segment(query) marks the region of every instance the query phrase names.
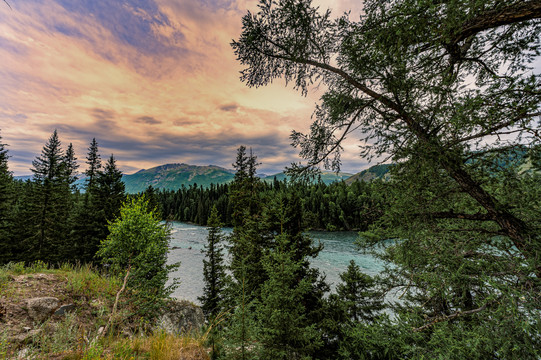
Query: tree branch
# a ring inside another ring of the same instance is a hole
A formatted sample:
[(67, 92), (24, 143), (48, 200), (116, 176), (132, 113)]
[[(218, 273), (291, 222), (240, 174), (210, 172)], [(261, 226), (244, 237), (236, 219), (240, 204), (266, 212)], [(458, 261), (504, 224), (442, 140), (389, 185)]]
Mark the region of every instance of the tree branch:
[(484, 12), (473, 18), (462, 25), (451, 41), (451, 44), (455, 44), (471, 36), (483, 31), (495, 28), (500, 26), (512, 24), (529, 20), (541, 18), (541, 1), (537, 0), (531, 0), (510, 5), (501, 9), (497, 9)]
[(452, 314), (433, 318), (430, 322), (420, 327), (412, 329), (414, 333), (415, 332), (419, 332), (427, 329), (439, 322), (447, 321), (460, 317), (474, 314), (482, 311), (486, 309), (487, 308), (487, 304), (484, 305), (476, 309), (465, 311), (458, 311)]
[(445, 212), (438, 212), (425, 214), (433, 218), (448, 219), (461, 219), (479, 221), (493, 221), (493, 217), (486, 213), (481, 213), (479, 212), (475, 214), (460, 213), (456, 213), (453, 211), (449, 211)]

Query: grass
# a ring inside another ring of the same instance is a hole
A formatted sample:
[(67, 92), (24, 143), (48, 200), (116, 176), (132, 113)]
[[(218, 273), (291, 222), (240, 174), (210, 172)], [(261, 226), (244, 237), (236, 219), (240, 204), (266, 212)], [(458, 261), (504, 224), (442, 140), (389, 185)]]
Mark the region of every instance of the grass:
[(105, 296), (111, 299), (114, 298), (122, 282), (116, 277), (111, 277), (101, 274), (90, 265), (77, 266), (63, 265), (60, 270), (64, 272), (68, 281), (67, 283), (66, 290), (79, 297), (94, 298)]
[[(116, 294), (121, 285), (121, 279), (101, 273), (91, 266), (66, 264), (54, 269), (41, 261), (27, 266), (22, 263), (13, 263), (0, 267), (0, 295), (9, 300), (22, 297), (13, 278), (24, 274), (28, 280), (40, 278), (33, 275), (39, 273), (54, 274), (54, 286), (68, 299), (72, 299), (76, 305), (76, 311), (67, 314), (61, 319), (51, 318), (37, 327), (41, 330), (33, 337), (31, 344), (26, 345), (24, 358), (43, 359), (89, 360), (100, 359), (145, 359), (166, 360), (170, 359), (203, 360), (210, 359), (205, 344), (207, 334), (173, 335), (160, 332), (127, 337), (123, 332), (126, 326), (138, 326), (121, 319), (116, 324), (122, 324), (122, 328), (116, 328), (112, 333), (96, 341), (98, 330), (107, 320)], [(20, 349), (10, 348), (9, 332), (0, 330), (0, 360), (16, 357)], [(130, 313), (128, 300), (119, 313)], [(137, 333), (135, 329), (129, 329), (129, 333)], [(51, 287), (51, 296), (55, 296)]]

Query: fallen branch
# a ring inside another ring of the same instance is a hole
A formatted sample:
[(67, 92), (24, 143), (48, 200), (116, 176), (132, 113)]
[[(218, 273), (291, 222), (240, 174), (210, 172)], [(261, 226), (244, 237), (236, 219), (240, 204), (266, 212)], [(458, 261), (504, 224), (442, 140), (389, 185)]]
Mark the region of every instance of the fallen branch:
[(113, 322), (114, 317), (115, 317), (118, 304), (121, 293), (125, 290), (128, 278), (130, 274), (131, 267), (131, 263), (128, 267), (126, 274), (123, 281), (123, 284), (120, 290), (117, 292), (116, 297), (111, 314), (107, 323), (105, 327), (102, 332), (98, 332), (97, 336), (96, 337), (93, 341), (92, 343), (94, 343), (101, 337), (105, 336), (111, 326)]

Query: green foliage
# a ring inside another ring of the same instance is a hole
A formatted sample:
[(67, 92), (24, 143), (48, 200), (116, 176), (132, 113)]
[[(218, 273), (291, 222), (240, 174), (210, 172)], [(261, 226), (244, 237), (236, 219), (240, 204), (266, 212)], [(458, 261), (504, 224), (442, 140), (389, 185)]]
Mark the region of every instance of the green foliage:
[(360, 268), (352, 259), (345, 273), (340, 274), (342, 283), (337, 285), (337, 295), (341, 298), (345, 305), (346, 311), (353, 321), (373, 321), (379, 311), (384, 308), (382, 296), (382, 292), (375, 289), (376, 281), (371, 277), (361, 272)]
[[(391, 263), (386, 272), (385, 286), (392, 293), (400, 292), (402, 301), (395, 305), (398, 348), (380, 341), (388, 350), (372, 352), (377, 356), (426, 358), (537, 358), (535, 346), (539, 338), (538, 320), (540, 307), (536, 297), (541, 287), (539, 185), (519, 169), (515, 160), (525, 148), (536, 149), (541, 141), (536, 130), (541, 100), (538, 89), (541, 78), (538, 69), (531, 68), (541, 52), (539, 10), (526, 1), (453, 1), (449, 2), (372, 0), (363, 2), (362, 16), (357, 20), (347, 13), (336, 19), (312, 5), (311, 0), (261, 1), (258, 12), (243, 17), (243, 33), (232, 45), (239, 60), (245, 66), (241, 78), (250, 86), (262, 86), (282, 77), (306, 94), (312, 81), (320, 81), (328, 87), (316, 109), (309, 134), (293, 133), (291, 138), (310, 167), (321, 165), (338, 171), (342, 141), (355, 129), (361, 134), (361, 156), (390, 156), (394, 162), (383, 208), (378, 218), (363, 235), (362, 246)], [(502, 337), (510, 344), (525, 344), (520, 349), (502, 344)], [(503, 337), (488, 336), (488, 329), (492, 329)], [(329, 209), (340, 212), (335, 204), (329, 203)], [(372, 343), (368, 349), (382, 349)], [(366, 356), (358, 353), (353, 358)]]
[(103, 170), (101, 170), (102, 166), (96, 139), (92, 139), (87, 157), (87, 163), (89, 166), (85, 173), (87, 175), (85, 193), (83, 199), (78, 205), (75, 216), (75, 224), (73, 232), (73, 236), (76, 240), (75, 242), (77, 258), (83, 262), (91, 262), (94, 258), (99, 246), (100, 242), (106, 238), (109, 233), (107, 225), (109, 221), (113, 221), (118, 216), (122, 202), (125, 198), (124, 187), (122, 180), (122, 174), (116, 165), (116, 161), (113, 155), (108, 159)]
[(208, 222), (207, 228), (208, 232), (207, 243), (202, 251), (205, 255), (203, 262), (203, 270), (204, 282), (203, 295), (197, 299), (201, 302), (203, 312), (208, 319), (216, 319), (224, 310), (224, 295), (225, 288), (228, 282), (227, 278), (223, 252), (223, 235), (221, 231), (222, 225), (219, 220), (219, 215), (216, 207), (213, 207)]
[(311, 324), (307, 316), (309, 311), (306, 307), (306, 299), (312, 290), (312, 285), (309, 277), (299, 278), (303, 264), (303, 260), (295, 260), (296, 256), (291, 244), (286, 235), (279, 235), (276, 239), (276, 247), (263, 261), (265, 271), (268, 275), (268, 279), (263, 285), (261, 291), (261, 299), (257, 307), (257, 313), (260, 323), (260, 328), (258, 338), (261, 344), (261, 358), (278, 359), (304, 359), (311, 358), (319, 348), (323, 345), (315, 324)]
[(42, 260), (46, 262), (59, 262), (72, 256), (72, 249), (68, 240), (70, 225), (70, 210), (72, 202), (71, 186), (76, 165), (72, 147), (67, 158), (63, 153), (56, 129), (43, 148), (42, 153), (33, 162), (33, 167), (35, 190), (29, 211), (30, 220), (35, 224), (35, 233), (25, 240), (25, 247), (30, 249), (28, 254), (31, 260)]
[(259, 359), (258, 353), (260, 345), (257, 339), (258, 331), (258, 325), (255, 316), (255, 302), (249, 300), (249, 295), (246, 291), (245, 284), (245, 278), (243, 275), (237, 288), (238, 292), (232, 300), (233, 306), (230, 317), (222, 334), (224, 341), (223, 355), (226, 359), (237, 360), (254, 360)]
[(7, 145), (1, 142), (2, 139), (0, 135), (0, 264), (6, 263), (13, 259), (16, 253), (16, 249), (11, 238), (14, 229), (13, 226), (13, 217), (12, 208), (14, 199), (13, 192), (13, 179), (8, 167), (8, 152), (6, 148)]
[(177, 285), (175, 281), (167, 286), (168, 274), (179, 266), (179, 264), (167, 264), (167, 257), (169, 241), (169, 229), (166, 224), (161, 224), (160, 220), (154, 211), (148, 208), (148, 201), (141, 196), (127, 201), (120, 210), (120, 216), (109, 225), (110, 234), (102, 243), (97, 255), (102, 258), (102, 263), (110, 265), (115, 270), (122, 272), (130, 271), (128, 286), (134, 292), (133, 301), (138, 314), (151, 319), (159, 313), (168, 297), (174, 290)]

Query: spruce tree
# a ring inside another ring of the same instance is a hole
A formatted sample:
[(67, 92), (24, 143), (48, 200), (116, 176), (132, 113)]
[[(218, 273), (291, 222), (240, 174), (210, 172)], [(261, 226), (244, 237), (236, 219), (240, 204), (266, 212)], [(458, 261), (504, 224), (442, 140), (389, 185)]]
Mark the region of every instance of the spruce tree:
[[(77, 163), (77, 159), (75, 155), (72, 143), (70, 143), (66, 151), (64, 161), (64, 170), (67, 183), (72, 187), (75, 182), (78, 179), (77, 174), (77, 170), (79, 166)], [(73, 190), (77, 190), (74, 187)]]
[(219, 334), (222, 327), (220, 323), (220, 317), (224, 317), (225, 309), (224, 299), (227, 284), (229, 283), (226, 272), (226, 267), (224, 263), (223, 246), (224, 237), (221, 230), (222, 225), (217, 208), (213, 205), (207, 224), (208, 235), (206, 244), (202, 251), (205, 255), (203, 272), (204, 282), (203, 295), (197, 299), (202, 303), (201, 307), (206, 318), (211, 325), (211, 329), (209, 341), (212, 349), (211, 357), (216, 360), (220, 354), (220, 345)]
[(223, 310), (224, 291), (227, 283), (223, 251), (222, 247), (224, 238), (221, 230), (222, 224), (220, 221), (217, 207), (213, 206), (207, 225), (208, 234), (207, 241), (202, 252), (206, 255), (203, 261), (204, 269), (203, 267), (204, 282), (203, 295), (197, 299), (202, 303), (202, 309), (207, 319), (215, 319)]
[(13, 214), (12, 210), (14, 197), (13, 196), (13, 179), (8, 167), (8, 151), (6, 148), (7, 145), (1, 142), (2, 139), (0, 135), (0, 264), (6, 263), (14, 259), (14, 243), (11, 237), (13, 226)]
[[(103, 215), (102, 221), (104, 230), (107, 230), (107, 223), (114, 220), (119, 214), (122, 203), (125, 199), (125, 185), (122, 179), (123, 173), (117, 168), (116, 161), (112, 153), (105, 165), (104, 171), (99, 173), (96, 181), (97, 185), (94, 202), (102, 211)], [(108, 231), (104, 231), (100, 237), (104, 239), (108, 236)]]
[(368, 275), (361, 272), (360, 268), (352, 259), (346, 271), (340, 275), (342, 283), (337, 285), (337, 293), (340, 299), (344, 302), (346, 311), (353, 321), (361, 321), (368, 322), (373, 321), (377, 314), (384, 308), (382, 294), (375, 289), (376, 284), (374, 279)]
[(246, 274), (244, 264), (240, 264), (240, 279), (238, 285), (232, 289), (227, 289), (238, 292), (231, 298), (232, 306), (231, 315), (228, 320), (223, 333), (224, 351), (225, 359), (246, 360), (259, 360), (260, 343), (258, 340), (258, 336), (260, 328), (256, 319), (256, 300), (251, 300), (246, 288)]
[(76, 249), (76, 257), (79, 261), (88, 262), (92, 261), (101, 241), (105, 239), (107, 224), (103, 219), (105, 218), (103, 207), (99, 205), (98, 196), (98, 180), (101, 174), (102, 165), (97, 142), (95, 138), (93, 138), (88, 149), (87, 159), (86, 163), (88, 166), (84, 173), (86, 177), (85, 180), (85, 193), (82, 201), (79, 205), (76, 211), (76, 219), (74, 227), (74, 246)]
[(276, 239), (276, 249), (264, 258), (264, 267), (269, 279), (262, 285), (261, 300), (257, 309), (257, 313), (260, 323), (261, 329), (258, 337), (262, 347), (261, 358), (270, 359), (300, 359), (313, 357), (315, 353), (323, 344), (316, 324), (310, 322), (307, 316), (308, 311), (305, 304), (305, 299), (312, 290), (312, 285), (309, 278), (298, 279), (299, 270), (303, 267), (302, 261), (296, 261), (294, 251), (288, 237), (280, 234)]
[(242, 146), (238, 148), (236, 161), (233, 165), (237, 171), (230, 187), (230, 200), (232, 211), (233, 232), (229, 239), (231, 258), (231, 270), (238, 286), (245, 275), (244, 284), (247, 296), (251, 300), (259, 296), (260, 288), (266, 278), (261, 262), (266, 249), (271, 246), (272, 234), (264, 230), (264, 225), (261, 220), (261, 204), (259, 191), (260, 183), (259, 179), (255, 176), (258, 163), (255, 156), (250, 152), (250, 156), (246, 156), (246, 148)]
[(98, 144), (95, 138), (93, 138), (88, 149), (87, 161), (88, 167), (85, 172), (86, 180), (86, 192), (91, 193), (93, 189), (95, 184), (95, 180), (98, 176), (101, 170), (102, 165), (101, 164), (101, 159), (98, 150)]
[(70, 245), (65, 242), (68, 237), (67, 221), (69, 216), (70, 194), (69, 184), (65, 174), (65, 159), (56, 129), (43, 148), (41, 155), (34, 160), (32, 170), (36, 187), (36, 200), (37, 207), (34, 216), (37, 228), (37, 232), (32, 238), (28, 239), (28, 244), (31, 248), (31, 254), (34, 259), (49, 262), (55, 262), (66, 260), (67, 254), (71, 252)]

